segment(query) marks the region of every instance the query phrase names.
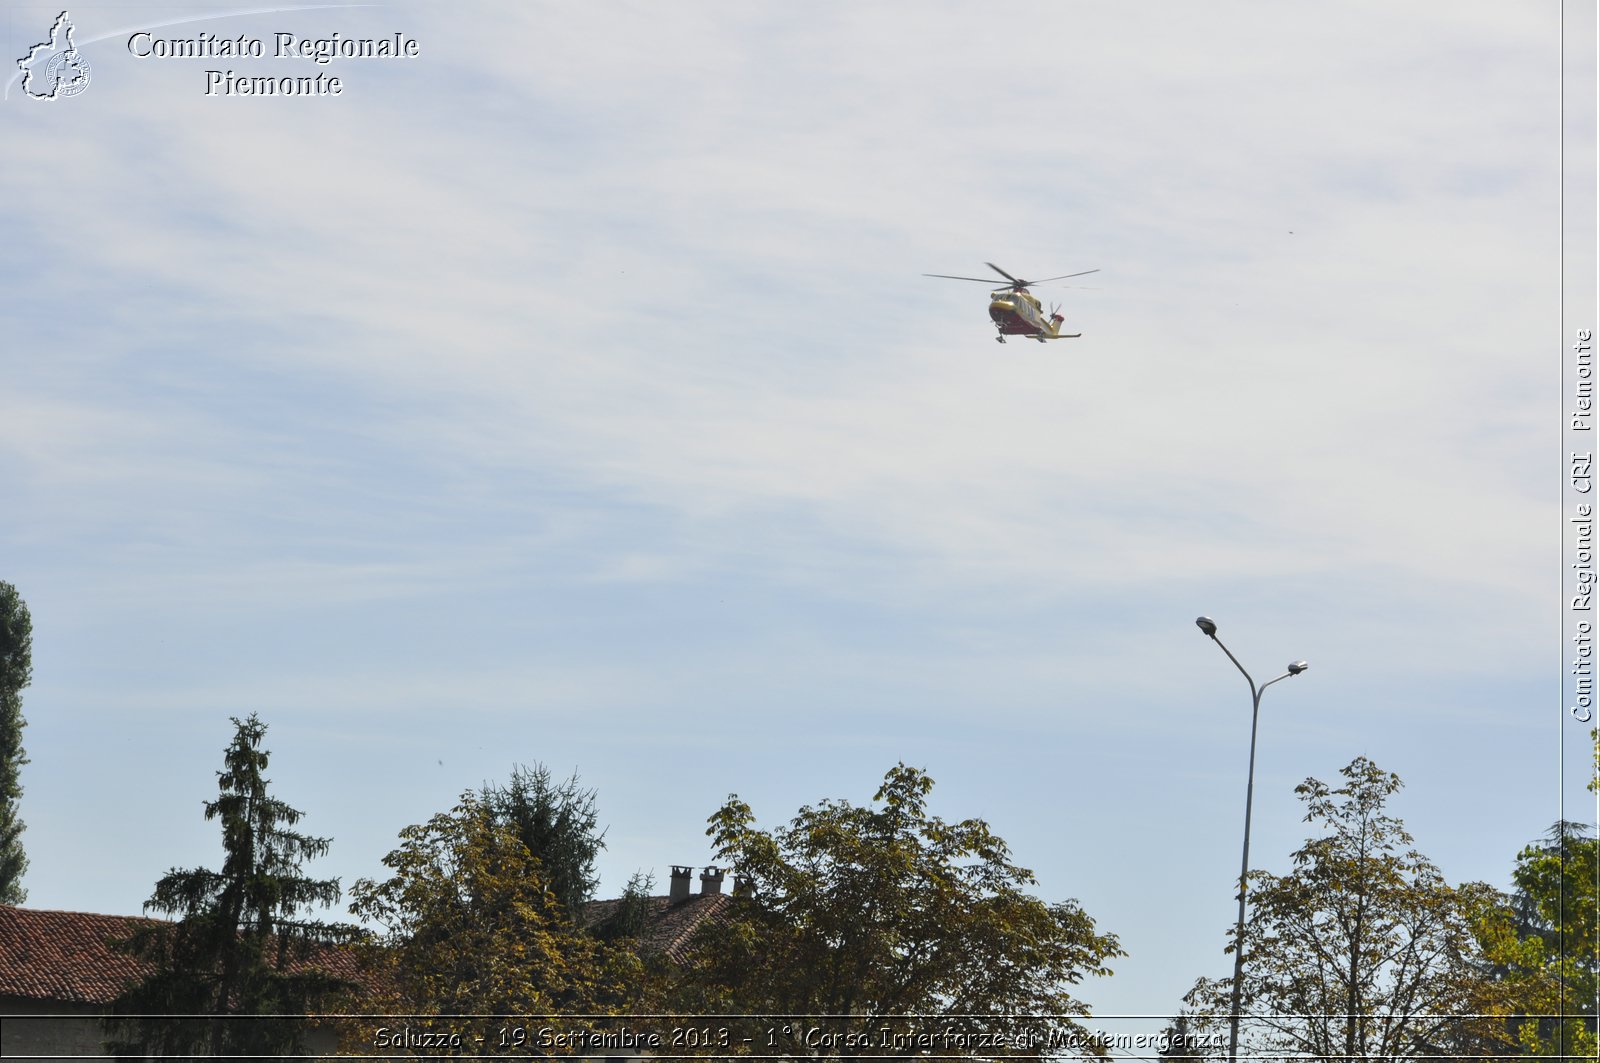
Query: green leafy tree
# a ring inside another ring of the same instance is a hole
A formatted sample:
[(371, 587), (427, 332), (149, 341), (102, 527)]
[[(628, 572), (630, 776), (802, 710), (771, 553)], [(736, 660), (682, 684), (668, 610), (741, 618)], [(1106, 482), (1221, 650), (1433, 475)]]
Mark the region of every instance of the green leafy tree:
[(1220, 1043), (1212, 1043), (1195, 1028), (1187, 1012), (1181, 1012), (1170, 1021), (1163, 1033), (1163, 1044), (1158, 1047), (1157, 1055), (1159, 1059), (1173, 1063), (1197, 1063), (1216, 1051)]
[(541, 864), (546, 885), (554, 893), (569, 920), (579, 920), (583, 905), (593, 898), (599, 880), (593, 865), (603, 845), (604, 832), (597, 830), (595, 791), (581, 786), (576, 775), (557, 783), (548, 768), (538, 763), (532, 767), (516, 766), (508, 783), (503, 786), (485, 786), (480, 795), (482, 805), (496, 821), (510, 827)]
[(330, 971), (330, 947), (353, 939), (356, 930), (303, 917), (307, 908), (333, 905), (341, 896), (337, 880), (313, 880), (300, 873), (301, 862), (327, 854), (330, 842), (291, 831), (303, 814), (270, 795), (265, 775), (269, 753), (260, 747), (267, 727), (253, 713), (247, 721), (233, 720), (236, 730), (218, 777), (219, 797), (205, 804), (205, 818), (221, 822), (225, 857), (221, 870), (174, 869), (158, 882), (145, 910), (178, 917), (174, 923), (150, 923), (121, 946), (150, 965), (150, 974), (118, 996), (107, 1024), (112, 1050), (120, 1056), (152, 1057), (178, 1055), (207, 1059), (299, 1053), (308, 1015), (353, 985)]
[[(366, 1011), (408, 1015), (413, 1031), (447, 1038), (462, 1035), (463, 1023), (451, 1015), (518, 1017), (520, 1026), (537, 1017), (626, 1011), (635, 1001), (640, 965), (629, 948), (604, 943), (574, 926), (546, 878), (541, 862), (480, 796), (468, 792), (454, 810), (400, 831), (401, 845), (383, 860), (393, 873), (384, 882), (362, 879), (352, 886), (353, 913), (382, 927), (370, 955), (380, 990), (368, 1000)], [(483, 1029), (485, 1053), (540, 1054), (532, 1040), (501, 1043), (493, 1023)], [(438, 1055), (442, 1042), (421, 1036), (399, 1046), (422, 1055)], [(561, 1024), (572, 1032), (594, 1024), (575, 1019)]]
[(651, 910), (655, 881), (653, 875), (640, 871), (631, 876), (613, 912), (608, 916), (586, 926), (590, 933), (605, 941), (636, 940), (646, 927)]
[[(1516, 997), (1488, 974), (1494, 958), (1485, 953), (1480, 928), (1510, 918), (1505, 897), (1481, 883), (1452, 888), (1433, 864), (1411, 847), (1413, 839), (1400, 820), (1385, 813), (1386, 802), (1402, 785), (1398, 777), (1359, 757), (1342, 770), (1346, 785), (1336, 789), (1311, 778), (1295, 789), (1307, 808), (1306, 820), (1326, 829), (1294, 854), (1294, 871), (1282, 877), (1255, 870), (1250, 874), (1252, 911), (1246, 925), (1240, 1051), (1262, 1057), (1295, 1055), (1316, 1060), (1399, 1060), (1413, 1057), (1498, 1054), (1512, 1049), (1504, 1027)], [(1190, 1019), (1201, 1030), (1227, 1029), (1232, 979), (1202, 979), (1184, 999), (1199, 1012)]]
[[(1507, 980), (1542, 987), (1537, 1006), (1527, 1009), (1531, 1017), (1518, 1024), (1518, 1037), (1529, 1054), (1594, 1058), (1597, 1051), (1595, 999), (1600, 992), (1600, 843), (1588, 825), (1564, 821), (1556, 823), (1544, 839), (1523, 849), (1513, 873), (1518, 936), (1525, 951), (1507, 973)], [(1596, 744), (1596, 765), (1600, 770), (1600, 730), (1591, 734)], [(1590, 790), (1600, 788), (1599, 780), (1590, 782)]]
[(32, 623), (27, 606), (12, 584), (0, 581), (0, 904), (22, 904), (28, 895), (20, 883), (28, 863), (20, 837), (25, 827), (19, 815), (19, 803), (21, 794), (20, 769), (27, 761), (22, 743), (23, 718), (21, 692), (31, 681)]
[[(1012, 862), (1007, 845), (978, 818), (951, 823), (927, 813), (932, 778), (902, 764), (888, 772), (870, 807), (832, 800), (802, 809), (790, 824), (772, 833), (756, 829), (751, 808), (734, 795), (708, 822), (719, 858), (733, 869), (738, 884), (721, 917), (703, 930), (673, 993), (674, 1005), (687, 1013), (740, 1013), (764, 1017), (742, 1023), (738, 1037), (751, 1036), (755, 1052), (806, 1056), (907, 1055), (878, 1033), (884, 1026), (906, 1036), (948, 1028), (973, 1039), (964, 1044), (947, 1038), (912, 1050), (951, 1055), (981, 1047), (980, 1054), (1002, 1054), (1048, 1035), (1047, 1024), (1028, 1015), (1087, 1015), (1086, 1006), (1068, 991), (1087, 975), (1108, 975), (1107, 962), (1122, 953), (1113, 935), (1096, 933), (1093, 920), (1073, 901), (1049, 904), (1024, 891), (1036, 882), (1032, 873)], [(1085, 1031), (1069, 1019), (1055, 1033), (1082, 1036)], [(850, 1035), (873, 1031), (872, 1044), (851, 1043)], [(802, 1031), (817, 1031), (810, 1044), (796, 1038)]]

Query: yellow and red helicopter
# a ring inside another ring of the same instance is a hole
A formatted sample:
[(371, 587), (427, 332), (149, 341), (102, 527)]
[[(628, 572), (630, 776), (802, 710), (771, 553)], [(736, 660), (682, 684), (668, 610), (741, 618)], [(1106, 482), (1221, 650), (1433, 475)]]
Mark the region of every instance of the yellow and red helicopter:
[[(996, 337), (997, 342), (1004, 343), (1007, 335), (1017, 335), (1043, 342), (1054, 339), (1081, 337), (1081, 333), (1061, 333), (1060, 328), (1064, 318), (1059, 313), (1059, 305), (1054, 306), (1047, 318), (1038, 299), (1028, 291), (1029, 286), (1081, 276), (1100, 271), (1096, 269), (1073, 274), (1035, 280), (1018, 279), (991, 262), (985, 263), (1009, 283), (992, 291), (989, 313), (999, 333)], [(923, 276), (971, 281), (993, 285), (992, 279), (933, 274)]]

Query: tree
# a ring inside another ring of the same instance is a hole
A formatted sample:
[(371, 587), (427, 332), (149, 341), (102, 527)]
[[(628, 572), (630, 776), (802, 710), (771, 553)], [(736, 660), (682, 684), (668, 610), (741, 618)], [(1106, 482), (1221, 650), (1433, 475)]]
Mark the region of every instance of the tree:
[[(765, 1016), (744, 1022), (738, 1036), (751, 1036), (759, 1053), (836, 1056), (905, 1053), (916, 1037), (949, 1028), (953, 1035), (913, 1050), (939, 1054), (990, 1053), (989, 1036), (1013, 1046), (1041, 1043), (1050, 1031), (1032, 1015), (1086, 1015), (1086, 1006), (1067, 992), (1086, 975), (1109, 975), (1105, 962), (1122, 953), (1113, 935), (1095, 933), (1093, 920), (1072, 900), (1051, 905), (1023, 891), (1036, 880), (1030, 871), (1012, 863), (1007, 845), (980, 819), (949, 823), (926, 811), (933, 779), (902, 764), (889, 771), (868, 808), (833, 800), (802, 809), (789, 825), (771, 834), (755, 828), (751, 808), (734, 795), (708, 822), (719, 859), (732, 866), (737, 885), (720, 919), (704, 929), (676, 988), (674, 1005), (688, 1012)], [(1082, 1037), (1083, 1029), (1070, 1020), (1053, 1032)], [(912, 1039), (898, 1044), (881, 1033), (883, 1026)], [(871, 1030), (870, 1045), (850, 1040)], [(855, 1016), (847, 1022), (813, 1017)], [(932, 1024), (901, 1017), (930, 1016)], [(768, 1028), (791, 1031), (769, 1038)]]
[[(1595, 1003), (1600, 987), (1600, 845), (1590, 826), (1561, 820), (1541, 839), (1520, 852), (1513, 875), (1517, 935), (1528, 949), (1521, 961), (1505, 973), (1509, 981), (1543, 982), (1542, 1006), (1529, 1009), (1530, 1018), (1517, 1024), (1519, 1039), (1530, 1054), (1593, 1058), (1597, 1050)], [(1600, 770), (1600, 732), (1590, 734), (1596, 745), (1596, 767)], [(1599, 775), (1588, 788), (1600, 789)]]
[(534, 767), (516, 766), (506, 786), (483, 786), (481, 804), (496, 821), (510, 827), (542, 865), (544, 881), (558, 899), (568, 919), (576, 921), (584, 904), (593, 897), (599, 879), (593, 868), (597, 854), (604, 846), (603, 831), (596, 833), (595, 791), (581, 787), (576, 775), (556, 784), (548, 768), (538, 763)]
[(1531, 918), (1518, 928), (1525, 942), (1536, 946), (1524, 970), (1540, 973), (1553, 984), (1554, 991), (1545, 994), (1544, 1018), (1523, 1023), (1518, 1030), (1522, 1042), (1532, 1054), (1581, 1058), (1596, 1055), (1596, 994), (1600, 989), (1600, 947), (1597, 943), (1596, 921), (1600, 903), (1595, 885), (1600, 878), (1600, 839), (1568, 829), (1527, 848), (1519, 856), (1514, 875), (1518, 899), (1529, 905)]
[[(605, 944), (574, 927), (545, 876), (542, 865), (510, 825), (501, 822), (482, 796), (468, 792), (454, 810), (400, 831), (401, 845), (383, 860), (394, 873), (382, 883), (364, 879), (354, 883), (352, 912), (383, 927), (370, 956), (387, 994), (370, 999), (366, 1010), (408, 1015), (414, 1031), (431, 1034), (398, 1046), (421, 1050), (436, 1037), (447, 1038), (418, 1053), (436, 1056), (451, 1036), (465, 1037), (463, 1024), (450, 1015), (519, 1017), (524, 1027), (533, 1017), (624, 1011), (633, 1001), (639, 966), (630, 949)], [(479, 1031), (488, 1038), (481, 1051), (520, 1054), (538, 1050), (533, 1042), (498, 1042), (497, 1026)], [(562, 1024), (569, 1032), (590, 1026), (579, 1019)]]
[(637, 870), (630, 878), (614, 910), (609, 916), (586, 926), (589, 933), (604, 941), (636, 940), (646, 928), (652, 905), (655, 881), (653, 875)]
[(1181, 1011), (1169, 1023), (1163, 1032), (1162, 1043), (1157, 1052), (1158, 1058), (1176, 1063), (1199, 1063), (1207, 1057), (1209, 1049), (1217, 1046), (1207, 1043), (1203, 1036), (1193, 1027), (1189, 1014)]
[[(1245, 926), (1241, 1050), (1257, 1056), (1295, 1054), (1318, 1060), (1399, 1059), (1425, 1056), (1494, 1054), (1510, 1049), (1504, 1023), (1514, 997), (1488, 975), (1493, 958), (1485, 954), (1479, 929), (1510, 914), (1504, 897), (1481, 883), (1451, 888), (1434, 865), (1411, 847), (1413, 839), (1400, 820), (1385, 814), (1385, 801), (1401, 787), (1401, 779), (1362, 757), (1341, 770), (1347, 783), (1337, 790), (1310, 778), (1295, 789), (1307, 808), (1306, 821), (1322, 825), (1329, 833), (1310, 839), (1294, 856), (1294, 872), (1285, 876), (1250, 872), (1252, 912)], [(1202, 979), (1184, 1000), (1201, 1011), (1191, 1020), (1201, 1028), (1227, 1026), (1232, 979)]]
[(21, 905), (28, 895), (20, 883), (28, 862), (19, 836), (25, 828), (17, 810), (21, 794), (20, 767), (28, 762), (22, 744), (23, 717), (21, 692), (31, 682), (31, 615), (13, 584), (0, 581), (0, 904)]
[[(150, 965), (150, 974), (118, 997), (107, 1025), (115, 1054), (125, 1056), (185, 1055), (206, 1058), (299, 1053), (307, 1014), (353, 985), (320, 966), (330, 946), (353, 939), (356, 930), (303, 918), (301, 912), (312, 906), (328, 907), (340, 898), (338, 880), (313, 880), (300, 873), (301, 862), (327, 854), (331, 842), (291, 831), (303, 814), (270, 795), (264, 773), (270, 754), (260, 746), (267, 727), (253, 713), (247, 721), (233, 720), (236, 730), (218, 774), (219, 797), (205, 804), (205, 818), (221, 822), (225, 857), (221, 871), (173, 869), (159, 881), (144, 909), (178, 917), (175, 923), (154, 923), (137, 932), (121, 946)], [(246, 1021), (229, 1020), (229, 1016), (259, 1016)]]

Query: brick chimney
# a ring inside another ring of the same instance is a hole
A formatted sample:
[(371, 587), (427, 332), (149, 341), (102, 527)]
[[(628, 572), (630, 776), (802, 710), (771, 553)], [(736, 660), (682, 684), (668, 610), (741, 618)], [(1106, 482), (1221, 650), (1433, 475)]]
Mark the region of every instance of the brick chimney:
[(669, 896), (669, 903), (676, 903), (687, 899), (690, 895), (690, 878), (692, 869), (690, 867), (673, 865), (671, 869), (671, 874)]
[(724, 873), (721, 869), (714, 867), (706, 867), (700, 875), (701, 895), (715, 895), (721, 893)]

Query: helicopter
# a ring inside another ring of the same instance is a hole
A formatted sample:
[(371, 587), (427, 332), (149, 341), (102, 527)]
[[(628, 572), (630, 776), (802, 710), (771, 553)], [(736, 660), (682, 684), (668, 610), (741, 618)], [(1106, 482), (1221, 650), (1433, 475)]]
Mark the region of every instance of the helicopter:
[[(1010, 283), (992, 291), (989, 313), (999, 332), (996, 342), (1005, 343), (1007, 335), (1019, 335), (1042, 343), (1053, 339), (1081, 337), (1081, 333), (1063, 333), (1059, 331), (1064, 318), (1059, 313), (1059, 304), (1053, 305), (1048, 319), (1044, 313), (1040, 301), (1028, 291), (1029, 286), (1095, 273), (1098, 269), (1039, 280), (1018, 279), (991, 262), (984, 263)], [(992, 279), (933, 274), (923, 276), (971, 281), (993, 285)]]

